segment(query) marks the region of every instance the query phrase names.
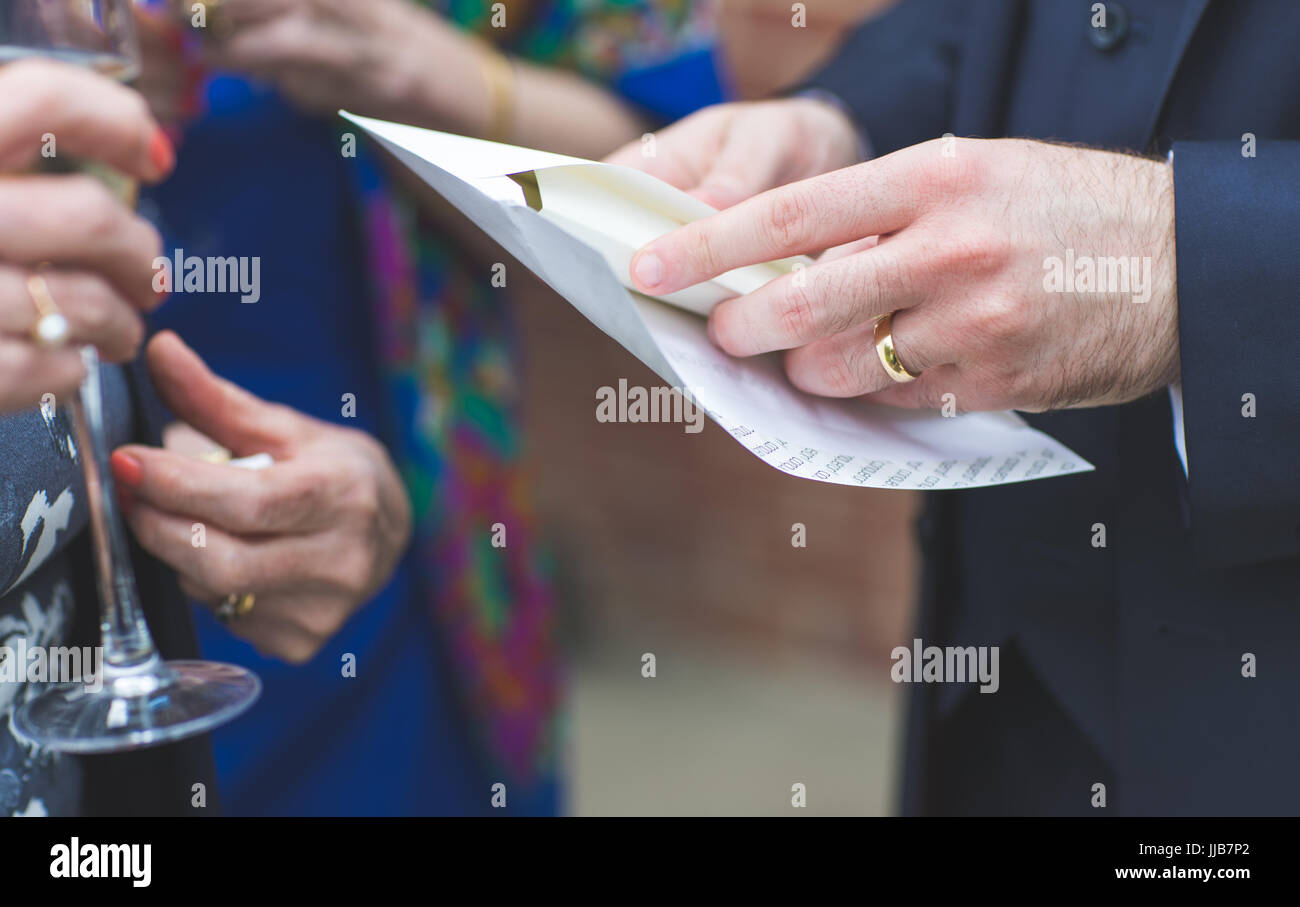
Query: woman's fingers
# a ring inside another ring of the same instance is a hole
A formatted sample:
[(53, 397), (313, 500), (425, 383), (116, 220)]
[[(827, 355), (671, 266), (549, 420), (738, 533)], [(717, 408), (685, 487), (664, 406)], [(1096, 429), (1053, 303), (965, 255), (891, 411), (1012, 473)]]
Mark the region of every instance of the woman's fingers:
[(137, 540), (143, 548), (194, 582), (208, 589), (235, 591), (270, 591), (291, 587), (297, 578), (286, 569), (280, 549), (281, 539), (268, 542), (248, 539), (188, 515), (182, 516), (161, 510), (123, 490), (127, 503), (123, 510)]
[(788, 161), (791, 155), (790, 140), (794, 135), (787, 123), (774, 112), (771, 116), (737, 116), (722, 138), (715, 145), (703, 168), (703, 172), (697, 183), (689, 188), (690, 194), (719, 210), (730, 207), (750, 197), (787, 181)]
[[(127, 361), (135, 357), (143, 340), (144, 330), (142, 321), (129, 302), (104, 279), (92, 273), (43, 270), (41, 274), (51, 297), (69, 324), (69, 345), (94, 344), (105, 360), (116, 362)], [(14, 339), (28, 338), (40, 315), (30, 294), (28, 283), (34, 271), (9, 265), (0, 265), (0, 334), (13, 335)]]
[[(234, 634), (251, 642), (262, 654), (282, 659), (293, 664), (303, 664), (316, 654), (330, 634), (318, 632), (316, 625), (336, 622), (334, 615), (337, 609), (322, 601), (291, 597), (281, 593), (255, 594), (256, 598), (252, 610), (230, 622), (228, 628)], [(225, 592), (208, 587), (182, 574), (179, 578), (180, 588), (187, 597), (202, 604), (215, 614), (230, 594), (240, 595), (245, 593)]]
[[(154, 264), (161, 254), (161, 240), (154, 228), (128, 210), (101, 183), (86, 175), (2, 174), (0, 178), (0, 242), (5, 264), (0, 265), (0, 410), (8, 411), (32, 405), (46, 394), (74, 390), (84, 371), (77, 349), (43, 350), (30, 337), (40, 315), (30, 280), (38, 268), (50, 298), (67, 321), (70, 345), (95, 344), (107, 360), (120, 361), (134, 357), (144, 334), (136, 309), (151, 309), (161, 301), (154, 288)], [(139, 95), (84, 68), (42, 60), (24, 60), (0, 68), (0, 171), (22, 170), (45, 158), (66, 164), (80, 159), (98, 161), (132, 178), (153, 181), (168, 175), (173, 165), (173, 151)]]
[(162, 242), (155, 228), (120, 204), (105, 187), (89, 176), (51, 176), (0, 178), (0, 246), (7, 262), (34, 267), (44, 263), (80, 267), (99, 273), (114, 286), (116, 292), (137, 308), (148, 310), (156, 307), (162, 299), (153, 286), (156, 273), (153, 265), (161, 253)]
[(163, 510), (123, 489), (124, 513), (140, 546), (201, 587), (226, 594), (237, 592), (274, 593), (315, 598), (354, 597), (357, 590), (353, 575), (359, 553), (344, 546), (347, 541), (340, 533), (268, 534), (256, 535), (233, 533), (188, 514), (182, 515)]
[(0, 336), (0, 415), (28, 408), (37, 404), (47, 392), (59, 396), (74, 391), (84, 375), (84, 368), (79, 351), (73, 347), (56, 350), (40, 350), (29, 341)]
[(175, 162), (172, 145), (150, 114), (145, 100), (137, 93), (86, 68), (36, 59), (16, 62), (0, 68), (0, 170), (13, 171), (23, 169), (45, 157), (71, 160), (79, 158), (98, 160), (131, 177), (152, 183), (168, 176)]
[(303, 13), (316, 11), (308, 8), (318, 6), (308, 0), (223, 0), (219, 11), (222, 27), (233, 30), (257, 24), (296, 12)]
[(226, 465), (195, 460), (167, 450), (139, 445), (127, 445), (114, 452), (112, 462), (119, 482), (138, 499), (172, 514), (182, 514), (232, 533), (253, 536), (307, 532), (328, 528), (338, 513), (333, 501), (341, 490), (319, 469), (312, 470), (287, 461), (266, 469), (249, 471)]
[(711, 160), (724, 140), (734, 116), (734, 110), (727, 106), (716, 106), (698, 111), (652, 135), (631, 141), (605, 158), (605, 162), (646, 172), (675, 187), (688, 192), (698, 186), (703, 175), (709, 171)]

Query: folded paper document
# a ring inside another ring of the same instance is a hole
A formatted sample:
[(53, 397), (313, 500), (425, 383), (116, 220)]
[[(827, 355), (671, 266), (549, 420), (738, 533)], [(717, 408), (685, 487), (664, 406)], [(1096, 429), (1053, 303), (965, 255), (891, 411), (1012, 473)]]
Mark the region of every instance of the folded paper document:
[(903, 410), (855, 400), (833, 400), (801, 393), (788, 382), (775, 355), (736, 360), (708, 341), (703, 314), (722, 299), (749, 292), (807, 260), (790, 259), (736, 269), (706, 283), (657, 299), (630, 290), (629, 262), (637, 248), (681, 225), (713, 213), (713, 208), (644, 173), (626, 168), (341, 113), (372, 136), (601, 329), (672, 385), (686, 394), (739, 443), (774, 468), (798, 477), (852, 486), (923, 489), (975, 487), (1067, 474), (1092, 469), (1089, 463), (1010, 412), (953, 415)]

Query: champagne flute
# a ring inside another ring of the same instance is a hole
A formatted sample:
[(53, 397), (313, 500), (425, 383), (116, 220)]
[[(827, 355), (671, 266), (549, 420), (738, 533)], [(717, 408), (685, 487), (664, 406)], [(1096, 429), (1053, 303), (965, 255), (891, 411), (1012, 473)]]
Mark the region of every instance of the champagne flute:
[[(81, 753), (113, 752), (169, 742), (207, 731), (247, 710), (260, 694), (261, 684), (255, 674), (239, 666), (204, 661), (163, 661), (154, 645), (141, 608), (113, 488), (98, 353), (91, 345), (81, 350), (87, 373), (76, 399), (69, 403), (75, 441), (85, 480), (99, 594), (103, 661), (102, 678), (57, 684), (14, 711), (10, 725), (21, 738), (53, 750)], [(26, 57), (49, 57), (88, 67), (127, 84), (137, 76), (139, 56), (131, 0), (0, 0), (0, 64)], [(58, 163), (54, 169), (78, 169), (100, 177), (129, 204), (134, 204), (135, 183), (93, 162)]]

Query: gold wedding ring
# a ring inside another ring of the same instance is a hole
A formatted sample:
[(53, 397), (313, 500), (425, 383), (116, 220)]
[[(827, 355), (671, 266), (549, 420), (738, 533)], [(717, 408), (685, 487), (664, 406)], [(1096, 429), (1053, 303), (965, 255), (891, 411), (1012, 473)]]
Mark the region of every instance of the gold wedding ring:
[(227, 596), (217, 607), (215, 612), (218, 619), (225, 624), (245, 616), (253, 610), (256, 601), (254, 593), (250, 593), (237, 594), (233, 593)]
[(895, 382), (904, 383), (915, 380), (918, 376), (905, 368), (902, 364), (892, 338), (892, 321), (894, 312), (878, 317), (874, 326), (874, 342), (880, 360), (885, 370)]
[(67, 343), (69, 335), (69, 323), (54, 301), (44, 276), (38, 273), (34, 273), (28, 276), (26, 283), (27, 289), (39, 316), (30, 332), (33, 340), (38, 346), (48, 349), (56, 349), (62, 347)]

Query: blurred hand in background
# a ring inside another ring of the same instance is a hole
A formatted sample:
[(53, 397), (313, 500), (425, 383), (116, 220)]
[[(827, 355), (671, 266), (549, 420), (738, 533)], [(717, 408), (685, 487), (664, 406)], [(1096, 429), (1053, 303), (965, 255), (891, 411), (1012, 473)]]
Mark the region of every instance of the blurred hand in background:
[(768, 189), (860, 162), (860, 140), (853, 125), (837, 107), (808, 97), (784, 100), (722, 104), (700, 110), (656, 134), (656, 155), (645, 156), (640, 141), (629, 143), (607, 158), (608, 162), (643, 170), (721, 210)]

